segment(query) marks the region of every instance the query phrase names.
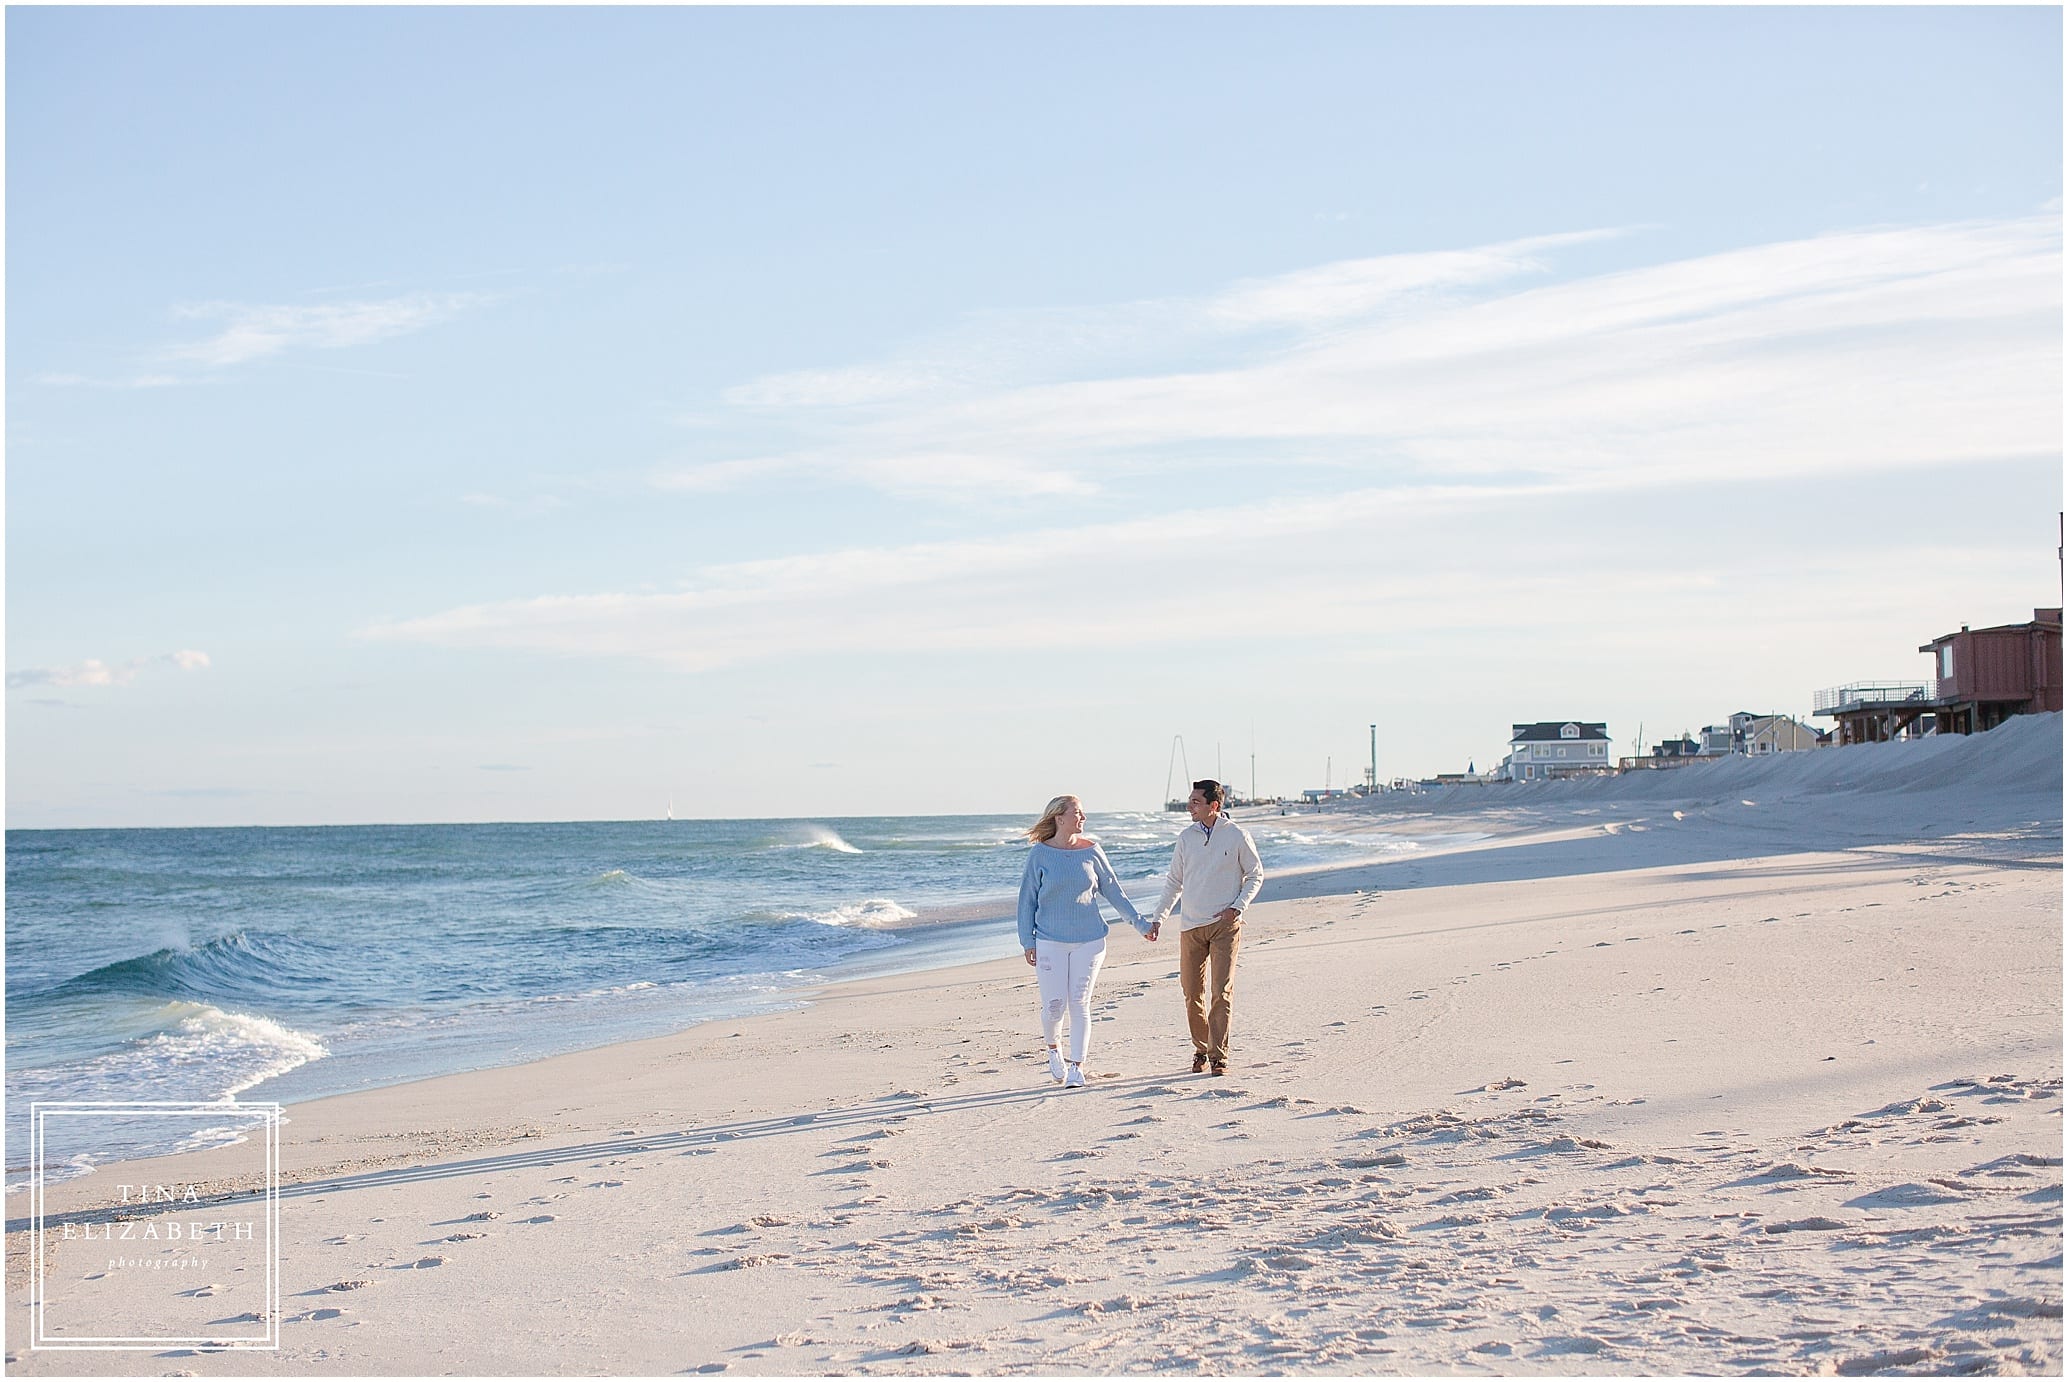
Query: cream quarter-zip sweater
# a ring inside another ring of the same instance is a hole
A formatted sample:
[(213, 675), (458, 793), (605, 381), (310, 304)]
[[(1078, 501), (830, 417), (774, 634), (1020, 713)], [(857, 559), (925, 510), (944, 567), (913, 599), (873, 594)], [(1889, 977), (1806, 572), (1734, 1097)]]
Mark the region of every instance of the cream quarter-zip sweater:
[(1222, 909), (1245, 910), (1258, 894), (1264, 877), (1258, 853), (1248, 832), (1222, 814), (1209, 834), (1199, 823), (1190, 824), (1178, 837), (1160, 901), (1148, 920), (1160, 924), (1176, 907), (1182, 931), (1211, 923)]

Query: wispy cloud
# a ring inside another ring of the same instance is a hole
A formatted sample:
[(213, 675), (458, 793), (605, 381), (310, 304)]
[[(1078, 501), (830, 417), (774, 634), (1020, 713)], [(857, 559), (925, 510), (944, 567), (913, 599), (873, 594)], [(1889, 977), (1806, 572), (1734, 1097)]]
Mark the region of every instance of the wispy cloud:
[[(1469, 636), (1483, 658), (1512, 643), (1541, 650), (1542, 630), (1628, 631), (1635, 646), (1658, 645), (1662, 631), (1711, 630), (1757, 607), (1762, 627), (1776, 634), (1805, 620), (1828, 633), (1828, 610), (1805, 603), (1802, 591), (1872, 602), (1876, 577), (1853, 555), (1803, 559), (1782, 574), (1683, 561), (1673, 550), (1626, 556), (1596, 542), (1573, 542), (1567, 513), (1533, 534), (1551, 498), (1514, 493), (1494, 515), (1503, 557), (1497, 564), (1469, 525), (1478, 502), (1461, 495), (1350, 495), (1342, 505), (1282, 506), (1264, 513), (1180, 514), (1167, 530), (1152, 522), (1028, 533), (1023, 539), (864, 549), (706, 569), (689, 592), (555, 596), (476, 605), (365, 629), (371, 639), (571, 657), (636, 658), (694, 672), (783, 658), (989, 653), (1023, 656), (1032, 683), (1098, 677), (1103, 661), (1205, 646), (1247, 663), (1277, 645), (1344, 648), (1346, 655)], [(2021, 553), (1950, 548), (1884, 553), (1886, 563), (1913, 563), (1948, 581), (2012, 586), (2028, 563)]]
[[(654, 477), (658, 488), (705, 492), (822, 476), (895, 494), (967, 499), (998, 494), (1075, 496), (1099, 493), (1104, 450), (1135, 445), (1123, 436), (1063, 441), (1021, 421), (1056, 402), (1067, 403), (1091, 386), (1150, 388), (1173, 361), (1231, 354), (1250, 363), (1276, 359), (1303, 339), (1328, 333), (1348, 322), (1386, 320), (1418, 306), (1548, 271), (1551, 251), (1624, 233), (1600, 230), (1533, 238), (1467, 250), (1395, 255), (1346, 261), (1272, 277), (1245, 279), (1204, 297), (1151, 299), (1082, 308), (979, 314), (945, 336), (889, 360), (760, 376), (724, 391), (718, 400), (731, 414), (695, 413), (694, 425), (747, 421), (793, 427), (817, 440), (795, 448), (666, 468)], [(1201, 382), (1219, 388), (1219, 379), (1201, 373)]]
[(1372, 479), (1474, 473), (1569, 481), (1625, 473), (1805, 475), (2045, 453), (2059, 448), (2060, 252), (2058, 217), (2036, 217), (1836, 234), (1546, 284), (1560, 251), (1612, 232), (1551, 236), (1456, 252), (1361, 259), (1238, 284), (1194, 302), (1153, 302), (991, 321), (920, 357), (752, 380), (725, 395), (739, 415), (793, 433), (796, 442), (660, 474), (662, 488), (736, 489), (808, 475), (899, 492), (1082, 494), (1220, 462), (1344, 468)]
[(213, 335), (169, 349), (170, 358), (212, 366), (236, 365), (294, 349), (334, 349), (363, 345), (416, 332), (443, 322), (487, 300), (483, 295), (468, 293), (417, 293), (387, 299), (307, 304), (247, 304), (223, 302), (184, 304), (175, 310), (180, 318), (222, 323)]
[(1206, 316), (1237, 327), (1280, 326), (1315, 327), (1400, 310), (1445, 294), (1453, 294), (1551, 271), (1550, 252), (1566, 247), (1617, 238), (1625, 231), (1606, 229), (1532, 238), (1465, 250), (1391, 255), (1339, 262), (1270, 277), (1242, 281), (1204, 302)]
[(7, 672), (6, 683), (9, 688), (36, 686), (74, 687), (109, 687), (129, 684), (143, 671), (164, 667), (190, 672), (209, 668), (210, 660), (207, 654), (192, 650), (180, 650), (113, 664), (94, 658), (64, 667), (26, 668)]
[(1283, 341), (1263, 334), (1288, 329), (1313, 330), (1352, 319), (1381, 317), (1420, 303), (1550, 271), (1552, 250), (1619, 237), (1623, 230), (1590, 230), (1454, 251), (1410, 253), (1343, 261), (1274, 276), (1243, 279), (1204, 297), (1150, 299), (1090, 307), (979, 314), (944, 337), (885, 361), (765, 375), (723, 391), (723, 404), (748, 410), (865, 410), (878, 405), (940, 402), (943, 398), (1041, 381), (1134, 373), (1146, 359), (1165, 361), (1249, 338), (1253, 351), (1276, 350)]
[[(1626, 560), (1598, 537), (1612, 501), (1624, 515), (1743, 504), (1756, 511), (1804, 481), (2060, 453), (2060, 248), (2057, 222), (2035, 218), (1842, 234), (1546, 284), (1540, 268), (1575, 236), (1395, 263), (1368, 261), (1236, 285), (1180, 312), (1163, 303), (1139, 319), (1184, 326), (1167, 353), (1218, 341), (1212, 364), (1005, 383), (962, 381), (923, 398), (890, 395), (833, 422), (789, 395), (811, 444), (686, 470), (657, 480), (670, 488), (739, 488), (829, 474), (890, 490), (941, 493), (969, 484), (1025, 509), (1019, 520), (953, 541), (817, 552), (698, 569), (674, 592), (561, 594), (487, 602), (366, 628), (367, 638), (577, 656), (635, 657), (697, 670), (827, 651), (1147, 649), (1229, 636), (1332, 637), (1346, 628), (1555, 628), (1577, 608), (1610, 608), (1624, 625), (1682, 620), (1684, 603), (1749, 570), (1729, 534), (1709, 571), (1683, 569), (1672, 551)], [(1085, 505), (1040, 508), (1041, 498), (1096, 490), (1101, 518), (1084, 523)], [(1956, 551), (1947, 569), (1985, 570), (1984, 558)]]
[[(1488, 502), (1487, 488), (1428, 487), (1416, 490), (1374, 489), (1313, 499), (1248, 504), (962, 540), (850, 549), (706, 567), (683, 592), (553, 596), (482, 604), (368, 627), (361, 635), (376, 640), (658, 660), (690, 671), (777, 657), (842, 650), (907, 651), (1163, 646), (1202, 639), (1340, 631), (1364, 606), (1392, 604), (1402, 618), (1467, 620), (1472, 603), (1498, 608), (1575, 598), (1572, 581), (1459, 573), (1457, 554), (1441, 560), (1445, 522)], [(1317, 565), (1319, 555), (1381, 534), (1388, 534), (1384, 558)], [(1218, 580), (1219, 552), (1241, 555), (1241, 579)], [(1527, 502), (1532, 490), (1499, 491), (1511, 503)], [(1044, 593), (1056, 589), (1085, 592), (1061, 600)]]

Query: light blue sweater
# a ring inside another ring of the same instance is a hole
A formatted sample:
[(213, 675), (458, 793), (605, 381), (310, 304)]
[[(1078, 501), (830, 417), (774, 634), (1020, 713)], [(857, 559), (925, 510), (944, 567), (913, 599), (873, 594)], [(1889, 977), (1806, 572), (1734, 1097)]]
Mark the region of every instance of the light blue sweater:
[(1018, 932), (1022, 949), (1034, 949), (1036, 937), (1061, 942), (1082, 942), (1103, 938), (1109, 928), (1096, 900), (1102, 893), (1117, 912), (1146, 936), (1149, 924), (1126, 897), (1104, 850), (1095, 844), (1085, 849), (1065, 849), (1039, 842), (1030, 851), (1018, 898)]

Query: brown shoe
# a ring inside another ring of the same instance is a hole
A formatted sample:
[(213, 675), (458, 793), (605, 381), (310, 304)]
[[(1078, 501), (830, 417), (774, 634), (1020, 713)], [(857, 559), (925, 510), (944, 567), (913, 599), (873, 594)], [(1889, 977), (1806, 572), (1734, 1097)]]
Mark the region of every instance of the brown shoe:
[(1216, 1077), (1221, 1077), (1227, 1075), (1228, 1067), (1226, 1063), (1214, 1063), (1211, 1067), (1211, 1074)]
[(1205, 1054), (1199, 1053), (1194, 1056), (1191, 1067), (1191, 1072), (1195, 1074), (1204, 1072), (1207, 1066), (1207, 1058)]

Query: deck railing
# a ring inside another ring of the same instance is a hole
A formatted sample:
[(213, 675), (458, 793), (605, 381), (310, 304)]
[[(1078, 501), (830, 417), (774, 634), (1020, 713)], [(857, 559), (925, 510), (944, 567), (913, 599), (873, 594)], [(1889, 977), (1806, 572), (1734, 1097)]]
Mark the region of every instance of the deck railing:
[(1882, 680), (1856, 683), (1815, 692), (1813, 712), (1821, 714), (1843, 709), (1853, 709), (1873, 705), (1895, 705), (1928, 701), (1932, 694), (1932, 688), (1924, 683)]

